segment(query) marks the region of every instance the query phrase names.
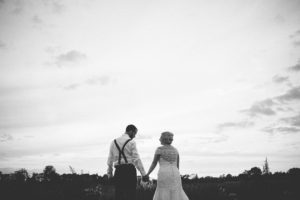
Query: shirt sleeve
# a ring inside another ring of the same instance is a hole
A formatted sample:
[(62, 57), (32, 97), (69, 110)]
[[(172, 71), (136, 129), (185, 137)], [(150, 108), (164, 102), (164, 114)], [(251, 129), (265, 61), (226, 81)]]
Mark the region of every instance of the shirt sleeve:
[(108, 174), (112, 174), (113, 170), (113, 160), (114, 162), (113, 157), (114, 159), (113, 152), (113, 141), (110, 146), (108, 158), (107, 163), (108, 167), (107, 172)]
[(132, 156), (133, 162), (136, 167), (140, 172), (143, 177), (144, 175), (145, 177), (146, 173), (143, 166), (142, 162), (138, 153), (135, 141), (132, 141), (131, 144), (132, 152)]

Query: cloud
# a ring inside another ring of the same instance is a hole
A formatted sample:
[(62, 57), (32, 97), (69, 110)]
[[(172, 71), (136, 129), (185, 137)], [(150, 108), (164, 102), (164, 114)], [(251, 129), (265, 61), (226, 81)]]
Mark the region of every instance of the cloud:
[(290, 67), (288, 67), (288, 71), (292, 71), (296, 72), (300, 71), (300, 59), (297, 64)]
[[(289, 117), (285, 117), (278, 120), (278, 122), (274, 124), (269, 126), (262, 129), (262, 131), (267, 132), (271, 134), (278, 133), (287, 134), (296, 133), (300, 132), (300, 113), (299, 113), (295, 116)], [(284, 122), (285, 124), (281, 123)]]
[(13, 5), (14, 7), (12, 11), (12, 13), (17, 15), (22, 13), (23, 12), (26, 5), (26, 1), (16, 0), (18, 1), (14, 1), (13, 4), (15, 5)]
[(36, 15), (32, 17), (32, 21), (36, 24), (42, 24), (42, 22), (43, 22), (39, 16)]
[[(298, 100), (300, 99), (300, 86), (298, 86), (288, 90), (287, 92), (281, 95), (271, 98), (266, 99), (261, 101), (255, 102), (249, 109), (241, 110), (242, 113), (245, 113), (253, 117), (255, 116), (262, 115), (271, 116), (276, 114), (276, 113), (273, 108), (275, 105), (279, 105), (283, 106), (283, 104), (289, 101)], [(277, 107), (277, 110), (282, 111), (290, 111), (290, 109), (284, 109), (279, 107), (279, 110)]]
[(225, 128), (246, 128), (254, 126), (254, 122), (248, 121), (242, 121), (240, 122), (228, 122), (220, 124), (217, 127), (219, 131), (220, 129), (220, 131), (224, 129)]
[(222, 134), (218, 134), (220, 133), (209, 136), (194, 135), (190, 137), (192, 141), (196, 142), (198, 144), (203, 144), (214, 143), (218, 143), (226, 141), (229, 139), (229, 136)]
[(217, 138), (215, 138), (210, 141), (212, 143), (218, 143), (226, 141), (230, 138), (229, 137), (225, 135), (221, 135)]
[(66, 90), (73, 90), (79, 88), (80, 86), (87, 85), (99, 85), (104, 86), (109, 84), (110, 83), (110, 79), (112, 79), (108, 76), (104, 75), (103, 76), (95, 77), (88, 79), (85, 81), (81, 83), (74, 83), (64, 87), (62, 87)]
[(300, 98), (300, 86), (298, 86), (293, 88), (292, 88), (289, 90), (284, 94), (276, 97), (276, 99), (277, 99), (281, 102), (283, 102), (295, 100), (299, 100)]
[(280, 121), (282, 121), (289, 124), (289, 125), (293, 126), (300, 127), (300, 112), (298, 115), (291, 117), (281, 118)]
[(75, 84), (71, 84), (62, 88), (66, 89), (64, 90), (72, 90), (76, 89), (81, 85), (77, 83), (73, 83)]
[(5, 2), (5, 0), (0, 0), (0, 9)]
[(66, 52), (68, 53), (60, 54), (58, 57), (57, 55), (55, 63), (57, 66), (61, 66), (68, 63), (75, 63), (80, 61), (86, 58), (86, 55), (78, 51), (74, 50), (70, 51)]
[[(294, 34), (290, 35), (291, 40), (292, 39), (297, 38), (299, 38), (300, 34), (300, 30), (297, 30)], [(298, 46), (300, 46), (300, 41), (298, 40), (297, 40), (293, 42), (293, 45), (297, 47)]]
[(62, 4), (61, 1), (53, 0), (51, 4), (52, 8), (52, 11), (55, 13), (62, 13), (65, 9), (66, 8), (65, 5)]
[(42, 6), (49, 12), (49, 11), (54, 14), (61, 14), (66, 11), (66, 7), (62, 0), (42, 0), (34, 2), (35, 1), (21, 0), (10, 0), (8, 1), (4, 0), (0, 0), (0, 9), (2, 6), (6, 6), (4, 5), (9, 4), (10, 10), (11, 13), (14, 14), (18, 15), (27, 12), (32, 12), (32, 6), (37, 3), (39, 7)]
[(277, 76), (275, 76), (272, 78), (273, 82), (277, 83), (281, 83), (285, 82), (289, 80), (289, 77), (276, 75)]
[(256, 102), (248, 109), (242, 110), (241, 112), (245, 113), (251, 116), (264, 115), (269, 115), (267, 116), (274, 115), (277, 113), (272, 109), (272, 106), (276, 104), (272, 99), (269, 98), (264, 100)]
[(295, 41), (293, 44), (296, 46), (300, 46), (300, 41)]
[(6, 47), (6, 44), (2, 41), (0, 39), (0, 49), (2, 49)]
[(43, 2), (45, 6), (50, 8), (51, 9), (53, 13), (60, 14), (64, 12), (66, 8), (66, 6), (61, 2), (63, 1), (57, 0), (43, 0)]
[(0, 134), (0, 142), (4, 142), (8, 141), (13, 140), (13, 137), (11, 135), (4, 133), (2, 134)]
[(264, 127), (266, 128), (262, 129), (262, 131), (267, 132), (271, 134), (277, 133), (288, 134), (296, 133), (300, 132), (300, 128), (294, 127)]
[(60, 51), (61, 47), (59, 46), (49, 46), (45, 48), (45, 52), (49, 54), (53, 54), (52, 55), (59, 51)]
[(108, 76), (100, 76), (102, 77), (97, 77), (91, 78), (86, 81), (87, 84), (92, 85), (99, 84), (103, 85), (107, 85), (110, 81), (110, 77)]
[(294, 109), (290, 107), (277, 107), (276, 110), (284, 112), (289, 112), (294, 111)]
[[(214, 157), (244, 157), (242, 158), (249, 157), (265, 158), (266, 156), (266, 152), (250, 152), (232, 151), (224, 151), (220, 152), (214, 151), (207, 151), (203, 150), (205, 151), (200, 151), (195, 154), (195, 156)], [(285, 152), (268, 152), (267, 155), (270, 156), (290, 157), (295, 157), (295, 158), (299, 157), (299, 154), (295, 155), (296, 154), (289, 154)], [(186, 153), (193, 155), (194, 152), (192, 151)]]
[(284, 17), (283, 16), (278, 14), (278, 16), (277, 14), (274, 18), (275, 22), (279, 23), (277, 24), (282, 24), (286, 21)]
[(294, 38), (300, 35), (300, 30), (297, 30), (296, 32), (291, 35), (290, 34), (290, 38)]

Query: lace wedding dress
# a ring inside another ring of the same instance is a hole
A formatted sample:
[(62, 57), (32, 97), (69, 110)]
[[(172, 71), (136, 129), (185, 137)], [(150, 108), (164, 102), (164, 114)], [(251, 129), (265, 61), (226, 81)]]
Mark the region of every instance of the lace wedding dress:
[(158, 147), (155, 153), (156, 154), (160, 155), (159, 166), (160, 164), (159, 172), (158, 170), (157, 186), (153, 199), (154, 200), (188, 200), (188, 198), (183, 189), (180, 175), (179, 171), (177, 167), (177, 163), (178, 153), (177, 149), (170, 145), (163, 145), (165, 146)]

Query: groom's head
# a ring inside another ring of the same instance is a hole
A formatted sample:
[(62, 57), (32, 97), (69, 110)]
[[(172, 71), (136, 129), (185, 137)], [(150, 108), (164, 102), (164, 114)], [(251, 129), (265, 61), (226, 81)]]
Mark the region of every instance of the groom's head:
[(137, 133), (138, 130), (137, 130), (136, 126), (135, 126), (131, 124), (127, 126), (126, 129), (126, 134), (128, 134), (131, 139), (133, 139)]

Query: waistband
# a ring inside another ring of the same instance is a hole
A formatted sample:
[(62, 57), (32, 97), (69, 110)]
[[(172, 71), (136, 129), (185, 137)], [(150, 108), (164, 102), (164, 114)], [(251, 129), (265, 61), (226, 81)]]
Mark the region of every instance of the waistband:
[(135, 166), (131, 163), (122, 163), (120, 164), (115, 164), (114, 167), (116, 168), (122, 166), (131, 166), (129, 165)]

